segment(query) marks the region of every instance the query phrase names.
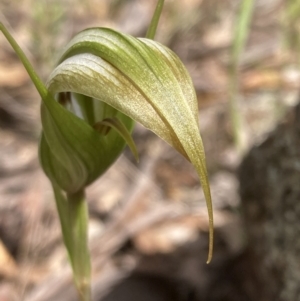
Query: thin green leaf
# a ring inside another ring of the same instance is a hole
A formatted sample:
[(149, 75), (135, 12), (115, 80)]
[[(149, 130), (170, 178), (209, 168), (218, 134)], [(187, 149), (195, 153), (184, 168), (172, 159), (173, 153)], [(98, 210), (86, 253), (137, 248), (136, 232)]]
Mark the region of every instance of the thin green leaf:
[(249, 27), (253, 12), (255, 1), (256, 0), (243, 0), (240, 5), (240, 11), (239, 9), (237, 21), (235, 27), (234, 39), (232, 51), (232, 65), (235, 69), (239, 63), (239, 60), (242, 53), (243, 52), (248, 35), (249, 31)]
[(4, 35), (20, 59), (28, 73), (31, 79), (39, 93), (42, 98), (44, 98), (48, 97), (48, 92), (45, 86), (37, 74), (29, 61), (23, 51), (19, 46), (15, 40), (11, 35), (2, 22), (0, 22), (0, 31), (2, 31)]
[(150, 39), (154, 39), (156, 32), (158, 24), (163, 7), (164, 3), (164, 0), (158, 0), (156, 8), (154, 13), (149, 27), (146, 36), (146, 38)]
[(241, 152), (243, 149), (241, 138), (241, 117), (239, 108), (238, 104), (239, 84), (239, 69), (240, 57), (244, 49), (245, 45), (248, 35), (250, 22), (252, 17), (255, 0), (243, 0), (241, 2), (235, 27), (234, 37), (231, 56), (230, 71), (230, 82), (229, 87), (230, 97), (229, 101), (231, 121), (233, 129), (233, 134), (235, 145)]

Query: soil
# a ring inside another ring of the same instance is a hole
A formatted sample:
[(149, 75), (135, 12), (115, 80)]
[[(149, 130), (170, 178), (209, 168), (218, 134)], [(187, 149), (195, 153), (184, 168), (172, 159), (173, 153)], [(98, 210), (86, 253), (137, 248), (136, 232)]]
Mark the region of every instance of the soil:
[[(257, 0), (248, 42), (240, 63), (239, 93), (239, 109), (242, 119), (241, 133), (243, 138), (244, 152), (238, 151), (233, 142), (233, 132), (228, 111), (229, 94), (228, 90), (230, 53), (238, 4), (239, 0), (187, 0), (166, 2), (156, 39), (172, 48), (185, 63), (193, 79), (198, 98), (200, 127), (206, 151), (215, 215), (215, 249), (212, 264), (206, 265), (208, 242), (208, 223), (205, 202), (196, 172), (190, 164), (170, 147), (140, 125), (136, 126), (134, 137), (140, 156), (140, 163), (136, 164), (130, 152), (126, 151), (106, 174), (88, 188), (87, 197), (90, 214), (90, 244), (93, 266), (93, 300), (141, 300), (250, 301), (259, 300), (261, 286), (254, 266), (259, 262), (248, 239), (244, 218), (241, 214), (238, 169), (245, 153), (264, 141), (289, 109), (297, 105), (300, 73), (296, 53), (282, 45), (283, 25), (280, 21), (287, 1)], [(41, 129), (39, 114), (40, 100), (23, 67), (5, 39), (0, 36), (0, 301), (75, 301), (76, 297), (68, 261), (62, 242), (59, 224), (50, 184), (40, 168), (37, 156), (39, 136)], [(75, 33), (87, 27), (98, 26), (110, 27), (138, 36), (145, 34), (155, 2), (146, 0), (110, 1), (106, 0), (69, 1), (69, 0), (0, 1), (0, 17), (21, 45), (43, 79), (50, 73), (60, 50)]]

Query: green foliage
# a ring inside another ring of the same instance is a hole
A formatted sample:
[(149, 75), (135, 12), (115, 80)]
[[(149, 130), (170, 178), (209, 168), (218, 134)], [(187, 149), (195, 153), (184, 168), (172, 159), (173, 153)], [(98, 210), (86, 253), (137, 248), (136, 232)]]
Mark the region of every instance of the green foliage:
[(243, 148), (241, 137), (241, 114), (239, 111), (239, 106), (238, 102), (239, 94), (239, 66), (241, 54), (242, 54), (248, 37), (250, 23), (252, 16), (255, 0), (242, 0), (240, 4), (240, 8), (238, 14), (236, 22), (235, 27), (231, 57), (230, 66), (230, 80), (229, 89), (230, 97), (229, 101), (230, 109), (230, 114), (231, 122), (233, 133), (234, 142), (238, 150), (242, 152)]

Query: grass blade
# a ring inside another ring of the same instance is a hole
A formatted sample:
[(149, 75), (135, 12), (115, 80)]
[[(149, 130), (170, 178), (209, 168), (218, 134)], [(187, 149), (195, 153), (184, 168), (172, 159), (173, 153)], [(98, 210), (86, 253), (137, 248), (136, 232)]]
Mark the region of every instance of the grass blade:
[(246, 41), (248, 36), (250, 22), (252, 17), (255, 0), (243, 0), (240, 5), (240, 8), (235, 26), (234, 39), (232, 49), (230, 67), (230, 75), (229, 92), (230, 96), (229, 103), (229, 110), (233, 133), (234, 143), (236, 147), (239, 151), (243, 151), (243, 144), (241, 138), (241, 115), (239, 111), (238, 99), (239, 97), (239, 68), (240, 58), (245, 46)]
[(160, 17), (163, 8), (164, 2), (164, 0), (158, 0), (156, 8), (150, 24), (150, 25), (146, 34), (146, 38), (150, 39), (154, 39), (156, 32), (156, 31)]

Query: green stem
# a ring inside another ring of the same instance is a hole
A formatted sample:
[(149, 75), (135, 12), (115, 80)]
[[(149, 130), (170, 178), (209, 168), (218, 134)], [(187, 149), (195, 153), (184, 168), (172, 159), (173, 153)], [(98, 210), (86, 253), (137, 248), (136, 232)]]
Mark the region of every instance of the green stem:
[(149, 27), (146, 36), (146, 38), (150, 39), (154, 39), (156, 32), (156, 31), (160, 17), (164, 3), (164, 0), (158, 0), (158, 2), (153, 16)]
[[(74, 279), (81, 301), (91, 301), (90, 285), (91, 271), (90, 257), (88, 247), (88, 214), (87, 205), (85, 199), (84, 192), (80, 191), (77, 193), (65, 196), (58, 186), (53, 184), (57, 208), (59, 213), (64, 242), (70, 259), (73, 271)], [(15, 40), (3, 24), (0, 21), (0, 29), (20, 59), (44, 102), (46, 104), (53, 100), (47, 89), (35, 71), (24, 53)]]
[(238, 14), (238, 18), (235, 27), (234, 39), (233, 44), (231, 56), (230, 71), (230, 78), (229, 93), (230, 91), (229, 107), (230, 117), (232, 125), (234, 141), (235, 145), (239, 151), (243, 151), (243, 147), (241, 139), (241, 125), (242, 117), (239, 111), (238, 99), (239, 93), (239, 69), (240, 57), (244, 49), (246, 40), (248, 36), (249, 28), (255, 2), (254, 0), (243, 0), (240, 5), (240, 10)]
[(46, 98), (48, 96), (48, 92), (45, 86), (33, 68), (23, 51), (9, 32), (6, 28), (2, 22), (0, 22), (0, 31), (2, 31), (4, 35), (20, 59), (28, 73), (31, 79), (39, 93), (42, 99)]
[(64, 242), (67, 249), (73, 272), (74, 281), (81, 301), (91, 301), (91, 268), (90, 255), (88, 247), (88, 211), (84, 191), (80, 191), (74, 194), (68, 194), (65, 196), (61, 190), (55, 185), (53, 185), (57, 207), (60, 219)]
[(4, 35), (20, 59), (23, 65), (27, 71), (30, 77), (42, 99), (43, 102), (47, 108), (50, 112), (54, 113), (53, 108), (53, 106), (58, 106), (59, 104), (55, 101), (54, 97), (50, 94), (46, 87), (35, 71), (25, 54), (12, 36), (3, 24), (3, 23), (0, 22), (0, 31), (2, 31)]

